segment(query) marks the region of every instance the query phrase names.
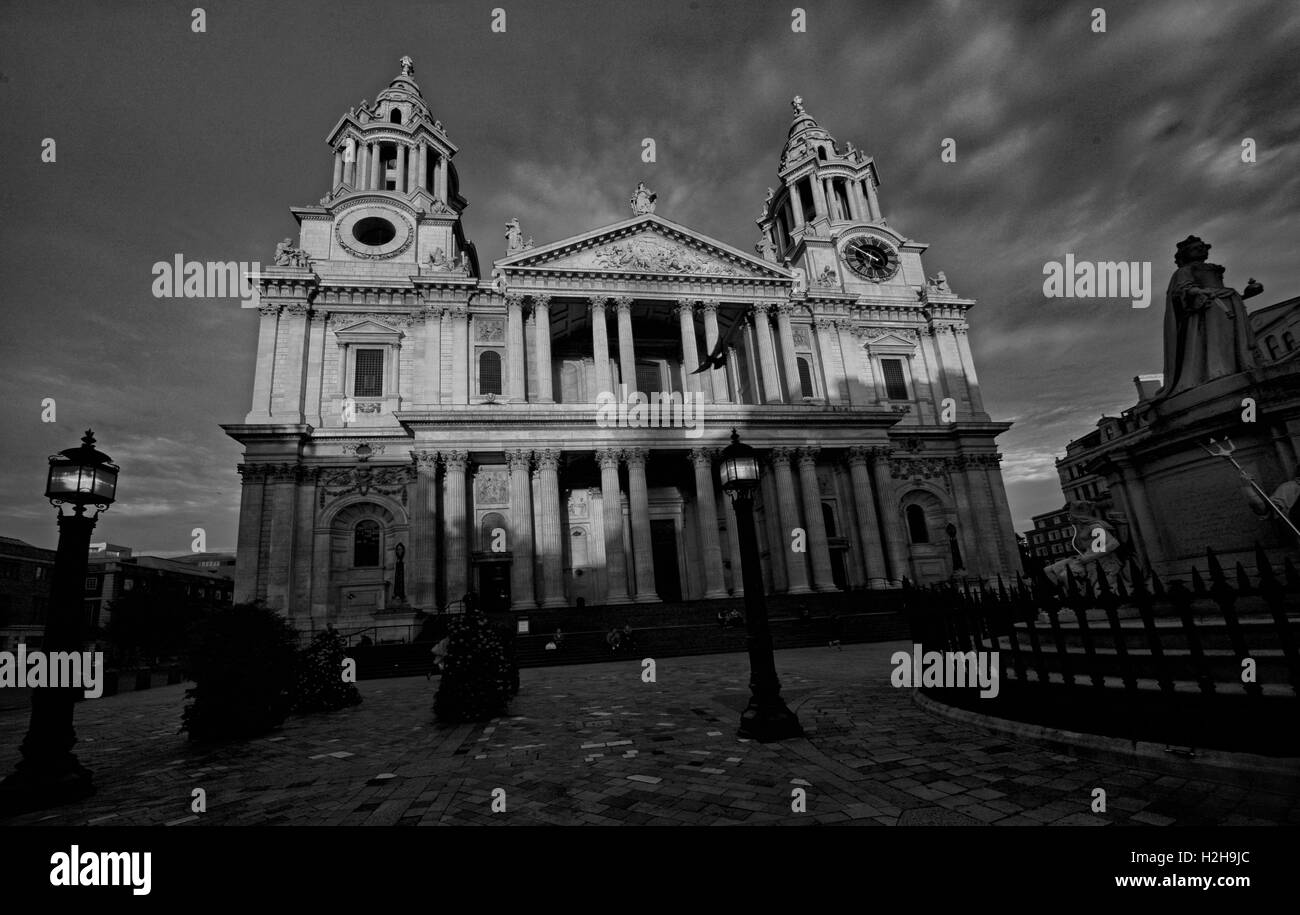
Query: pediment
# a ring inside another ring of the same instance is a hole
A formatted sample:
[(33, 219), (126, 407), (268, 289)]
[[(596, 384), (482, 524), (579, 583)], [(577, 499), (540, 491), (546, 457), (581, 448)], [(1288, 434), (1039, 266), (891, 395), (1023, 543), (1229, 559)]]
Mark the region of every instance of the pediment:
[(597, 274), (676, 275), (792, 280), (792, 274), (783, 268), (652, 214), (647, 214), (616, 225), (508, 256), (495, 264), (502, 272), (577, 271)]
[[(334, 326), (334, 333), (341, 338), (350, 338), (363, 341), (371, 341), (383, 338), (399, 338), (404, 335), (400, 329), (384, 324), (372, 319), (363, 319), (350, 324)], [(341, 318), (346, 321), (346, 316)]]
[(895, 348), (911, 350), (916, 348), (916, 340), (896, 333), (886, 332), (873, 336), (868, 335), (865, 344), (872, 349)]

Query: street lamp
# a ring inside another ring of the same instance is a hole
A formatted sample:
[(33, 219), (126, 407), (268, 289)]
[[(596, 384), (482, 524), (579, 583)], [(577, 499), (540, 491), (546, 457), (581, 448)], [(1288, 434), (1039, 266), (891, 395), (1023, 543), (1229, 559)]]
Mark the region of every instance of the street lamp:
[[(53, 652), (81, 652), (84, 644), (85, 617), (84, 590), (90, 538), (99, 514), (114, 502), (119, 468), (109, 457), (96, 449), (92, 430), (87, 430), (80, 446), (50, 457), (45, 495), (53, 506), (72, 505), (72, 514), (58, 513), (59, 540), (51, 579), (51, 597), (42, 648), (48, 658)], [(80, 764), (71, 749), (77, 740), (73, 724), (74, 707), (82, 688), (46, 686), (34, 689), (29, 729), (20, 749), (22, 757), (12, 774), (0, 783), (0, 810), (11, 813), (82, 799), (94, 792), (91, 773)], [(89, 505), (97, 509), (89, 518), (85, 513)]]
[(751, 672), (750, 678), (751, 700), (741, 716), (739, 736), (766, 742), (802, 736), (802, 729), (797, 718), (781, 698), (766, 610), (763, 581), (753, 514), (753, 500), (759, 485), (759, 466), (755, 449), (742, 443), (733, 428), (730, 443), (722, 452), (719, 471), (723, 490), (732, 501), (740, 549), (747, 629), (747, 643)]

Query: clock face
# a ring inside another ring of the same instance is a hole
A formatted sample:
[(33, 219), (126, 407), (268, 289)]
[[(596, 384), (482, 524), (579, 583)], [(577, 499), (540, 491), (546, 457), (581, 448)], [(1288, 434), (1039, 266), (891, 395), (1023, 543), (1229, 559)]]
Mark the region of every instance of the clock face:
[(900, 265), (899, 257), (895, 249), (883, 240), (870, 236), (860, 236), (851, 240), (843, 250), (844, 259), (849, 267), (857, 274), (873, 282), (880, 282), (890, 279), (898, 272)]

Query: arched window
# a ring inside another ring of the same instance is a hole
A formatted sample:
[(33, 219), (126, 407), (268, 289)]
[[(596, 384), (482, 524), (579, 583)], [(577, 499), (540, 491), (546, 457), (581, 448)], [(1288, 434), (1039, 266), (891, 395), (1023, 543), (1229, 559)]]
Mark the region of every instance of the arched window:
[(503, 393), (501, 356), (497, 351), (487, 350), (480, 355), (479, 368), (479, 393), (484, 395), (489, 394), (499, 395)]
[(809, 365), (807, 359), (803, 357), (797, 357), (797, 366), (800, 386), (802, 390), (802, 395), (806, 397), (811, 397), (815, 396), (815, 391)]
[(1275, 337), (1269, 334), (1265, 341), (1269, 352), (1270, 358), (1274, 360), (1278, 358), (1277, 343)]
[(828, 503), (822, 502), (821, 506), (825, 531), (828, 537), (834, 537), (838, 536), (833, 507)]
[(380, 527), (377, 521), (367, 519), (358, 522), (354, 530), (353, 566), (359, 568), (368, 567), (377, 567), (379, 563), (380, 537)]
[(818, 150), (818, 156), (821, 161), (827, 161), (827, 154), (825, 146), (820, 146)]
[(1295, 349), (1295, 342), (1291, 331), (1285, 331), (1283, 334), (1283, 342), (1288, 353)]
[(390, 119), (391, 123), (402, 124), (402, 113), (400, 109), (394, 108), (390, 114)]
[(912, 504), (906, 507), (906, 517), (910, 540), (914, 544), (930, 543), (929, 533), (926, 522), (925, 512), (922, 506), (916, 504)]

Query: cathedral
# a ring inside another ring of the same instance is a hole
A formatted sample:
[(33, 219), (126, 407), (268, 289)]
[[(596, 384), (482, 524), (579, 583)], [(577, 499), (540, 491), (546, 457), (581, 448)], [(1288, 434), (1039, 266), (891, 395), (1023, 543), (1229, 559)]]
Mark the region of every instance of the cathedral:
[(974, 303), (922, 268), (926, 245), (899, 233), (885, 218), (877, 166), (863, 151), (837, 143), (796, 98), (774, 188), (766, 190), (752, 254), (657, 214), (655, 193), (642, 182), (630, 195), (628, 219), (553, 242), (534, 243), (512, 218), (484, 261), (461, 225), (467, 203), (453, 161), (459, 150), (423, 99), (410, 58), (401, 58), (400, 72), (375, 100), (344, 113), (327, 136), (333, 164), (328, 193), (315, 205), (292, 207), (300, 236), (279, 243), (273, 264), (252, 275), (260, 324), (252, 406), (242, 423), (222, 427), (244, 447), (235, 599), (264, 601), (305, 629), (405, 624), (424, 612), (457, 607), (471, 591), (483, 609), (503, 610), (705, 600), (743, 594), (736, 522), (714, 466), (733, 429), (763, 457), (761, 487), (754, 509), (768, 594), (863, 591), (920, 583), (1015, 574), (1020, 562), (994, 439), (1011, 426), (986, 414), (968, 340), (968, 313)]

